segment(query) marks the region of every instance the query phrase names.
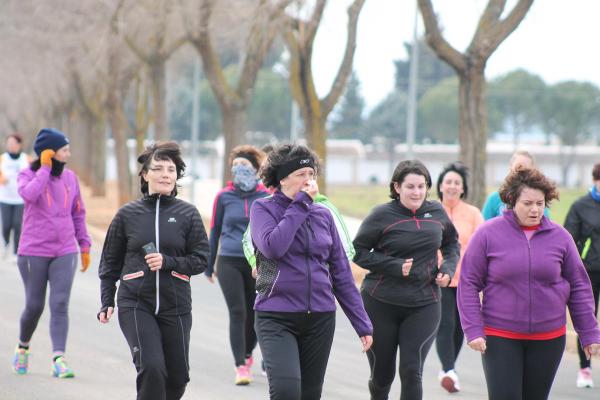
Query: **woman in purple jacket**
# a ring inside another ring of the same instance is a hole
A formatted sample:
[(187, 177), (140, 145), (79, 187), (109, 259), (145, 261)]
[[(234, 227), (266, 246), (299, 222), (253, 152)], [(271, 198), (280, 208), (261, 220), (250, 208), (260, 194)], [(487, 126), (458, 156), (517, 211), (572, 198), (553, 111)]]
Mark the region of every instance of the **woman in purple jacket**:
[(325, 372), (334, 334), (336, 298), (361, 340), (364, 352), (372, 345), (372, 327), (352, 277), (351, 270), (331, 214), (326, 208), (313, 206), (313, 198), (318, 192), (316, 177), (319, 167), (317, 155), (305, 146), (287, 144), (275, 148), (269, 155), (262, 172), (263, 181), (267, 187), (277, 187), (274, 196), (257, 200), (251, 210), (250, 226), (257, 257), (257, 272), (255, 313), (255, 327), (269, 378), (270, 399), (311, 400), (320, 399)]
[(85, 210), (81, 196), (77, 177), (74, 172), (64, 167), (70, 155), (69, 141), (62, 132), (54, 129), (42, 129), (38, 134), (34, 144), (34, 150), (39, 158), (18, 175), (18, 191), (24, 202), (24, 213), (22, 230), (18, 251), (18, 265), (25, 288), (26, 299), (25, 308), (21, 316), (19, 339), (13, 362), (13, 370), (19, 374), (27, 373), (30, 341), (44, 308), (45, 303), (46, 287), (50, 284), (49, 306), (51, 311), (50, 324), (50, 334), (52, 342), (53, 354), (51, 367), (53, 376), (60, 378), (74, 377), (74, 373), (67, 364), (64, 358), (68, 328), (68, 306), (72, 284), (77, 263), (77, 252), (81, 252), (81, 271), (85, 272), (89, 266), (90, 258), (89, 254), (91, 242), (86, 229), (85, 220)]
[[(594, 314), (594, 302), (589, 279), (571, 235), (562, 227), (544, 216), (544, 209), (553, 200), (559, 198), (556, 186), (537, 169), (519, 169), (508, 176), (499, 191), (500, 197), (507, 207), (502, 216), (488, 221), (481, 226), (472, 238), (463, 259), (457, 299), (461, 322), (469, 347), (482, 353), (483, 366), (488, 388), (489, 400), (536, 400), (547, 399), (565, 347), (566, 321), (566, 306), (569, 311), (587, 358), (600, 351), (600, 330)], [(480, 291), (483, 295), (480, 303)]]

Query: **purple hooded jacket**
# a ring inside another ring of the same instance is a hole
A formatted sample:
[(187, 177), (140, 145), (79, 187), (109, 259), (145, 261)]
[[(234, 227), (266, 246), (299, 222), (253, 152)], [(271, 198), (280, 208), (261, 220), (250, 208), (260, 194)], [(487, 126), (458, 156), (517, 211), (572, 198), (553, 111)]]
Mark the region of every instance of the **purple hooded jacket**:
[(66, 168), (59, 177), (50, 176), (51, 168), (42, 165), (36, 172), (29, 168), (24, 169), (18, 176), (18, 192), (25, 202), (22, 230), (18, 251), (18, 255), (50, 257), (54, 258), (67, 254), (78, 252), (77, 243), (81, 249), (89, 249), (91, 242), (85, 223), (85, 209), (81, 196), (78, 180), (74, 172)]
[[(566, 324), (566, 307), (568, 306), (574, 327), (583, 346), (600, 342), (600, 330), (594, 314), (594, 301), (589, 279), (571, 235), (561, 226), (543, 217), (539, 228), (528, 241), (517, 220), (513, 210), (505, 210), (503, 216), (491, 219), (481, 225), (472, 238), (463, 258), (457, 298), (458, 307), (462, 326), (468, 341), (484, 336), (484, 326), (521, 333), (542, 333), (558, 329)], [(480, 304), (479, 292), (483, 292), (483, 298)]]
[(287, 197), (280, 191), (276, 191), (273, 196), (256, 200), (252, 206), (250, 216), (251, 235), (257, 251), (258, 271), (255, 310), (260, 311), (291, 312), (330, 312), (336, 309), (335, 300), (336, 298), (359, 336), (372, 335), (373, 329), (353, 279), (349, 263), (330, 212), (326, 208), (314, 206), (311, 197), (304, 192), (299, 192), (293, 200)]

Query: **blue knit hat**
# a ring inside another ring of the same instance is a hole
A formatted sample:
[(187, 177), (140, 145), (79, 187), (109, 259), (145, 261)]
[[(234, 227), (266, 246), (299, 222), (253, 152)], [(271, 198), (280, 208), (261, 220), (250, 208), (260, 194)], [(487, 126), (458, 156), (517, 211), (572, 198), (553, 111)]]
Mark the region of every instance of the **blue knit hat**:
[(64, 146), (69, 144), (69, 140), (64, 133), (56, 129), (50, 128), (43, 128), (38, 134), (35, 141), (33, 147), (35, 152), (39, 157), (43, 150), (50, 149), (56, 151)]

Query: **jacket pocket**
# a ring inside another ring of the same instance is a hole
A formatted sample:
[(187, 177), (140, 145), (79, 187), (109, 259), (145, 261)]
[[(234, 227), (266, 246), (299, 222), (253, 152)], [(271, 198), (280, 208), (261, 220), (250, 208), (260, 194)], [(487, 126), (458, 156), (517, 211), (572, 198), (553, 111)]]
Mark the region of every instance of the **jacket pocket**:
[(256, 286), (256, 293), (262, 296), (270, 297), (275, 287), (280, 272), (276, 262), (267, 258), (257, 249), (255, 250), (256, 256), (257, 275)]
[(136, 279), (144, 276), (145, 272), (143, 271), (138, 271), (138, 272), (127, 274), (122, 277), (122, 280), (125, 281)]
[(175, 271), (171, 271), (171, 275), (176, 278), (189, 283), (190, 281), (190, 277), (187, 275), (179, 273)]

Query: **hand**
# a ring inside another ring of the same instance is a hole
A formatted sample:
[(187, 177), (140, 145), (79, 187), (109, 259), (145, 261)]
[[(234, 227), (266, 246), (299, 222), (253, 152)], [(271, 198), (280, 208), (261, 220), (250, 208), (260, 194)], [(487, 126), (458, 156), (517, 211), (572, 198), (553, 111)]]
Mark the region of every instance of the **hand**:
[(480, 337), (468, 342), (468, 346), (472, 348), (473, 350), (478, 351), (484, 354), (486, 350), (486, 339), (482, 337)]
[(253, 268), (251, 273), (253, 278), (256, 279), (257, 279), (257, 268), (255, 268), (257, 267)]
[(86, 272), (89, 267), (91, 259), (90, 257), (89, 248), (86, 252), (86, 250), (82, 250), (81, 253), (81, 267), (80, 271), (82, 272)]
[(412, 267), (413, 262), (413, 258), (409, 258), (411, 259), (406, 259), (402, 266), (402, 273), (404, 277), (408, 276)]
[(366, 335), (368, 336), (364, 336), (360, 337), (361, 342), (362, 346), (362, 351), (363, 353), (369, 350), (371, 347), (373, 343), (373, 339), (371, 335)]
[(600, 354), (600, 344), (598, 343), (594, 343), (584, 347), (584, 352), (587, 360), (590, 360), (592, 356), (596, 354)]
[(310, 197), (314, 199), (318, 193), (318, 185), (316, 180), (312, 179), (305, 184), (305, 185), (302, 189), (302, 191), (306, 192)]
[(217, 276), (216, 277), (216, 273), (213, 272), (210, 276), (206, 276), (208, 281), (212, 284), (214, 284), (216, 280)]
[(43, 150), (40, 156), (40, 162), (42, 166), (52, 167), (52, 159), (55, 154), (55, 151), (50, 149), (45, 149), (47, 150)]
[(145, 256), (146, 263), (148, 264), (148, 265), (151, 271), (156, 271), (162, 268), (163, 262), (163, 257), (161, 253), (151, 253)]
[(98, 318), (100, 322), (101, 323), (105, 324), (109, 322), (112, 316), (114, 311), (114, 307), (108, 307), (107, 311), (105, 313), (104, 311), (100, 312)]
[(437, 274), (436, 279), (436, 284), (441, 287), (448, 287), (450, 283), (451, 280), (449, 274), (444, 274), (440, 272), (440, 273)]

